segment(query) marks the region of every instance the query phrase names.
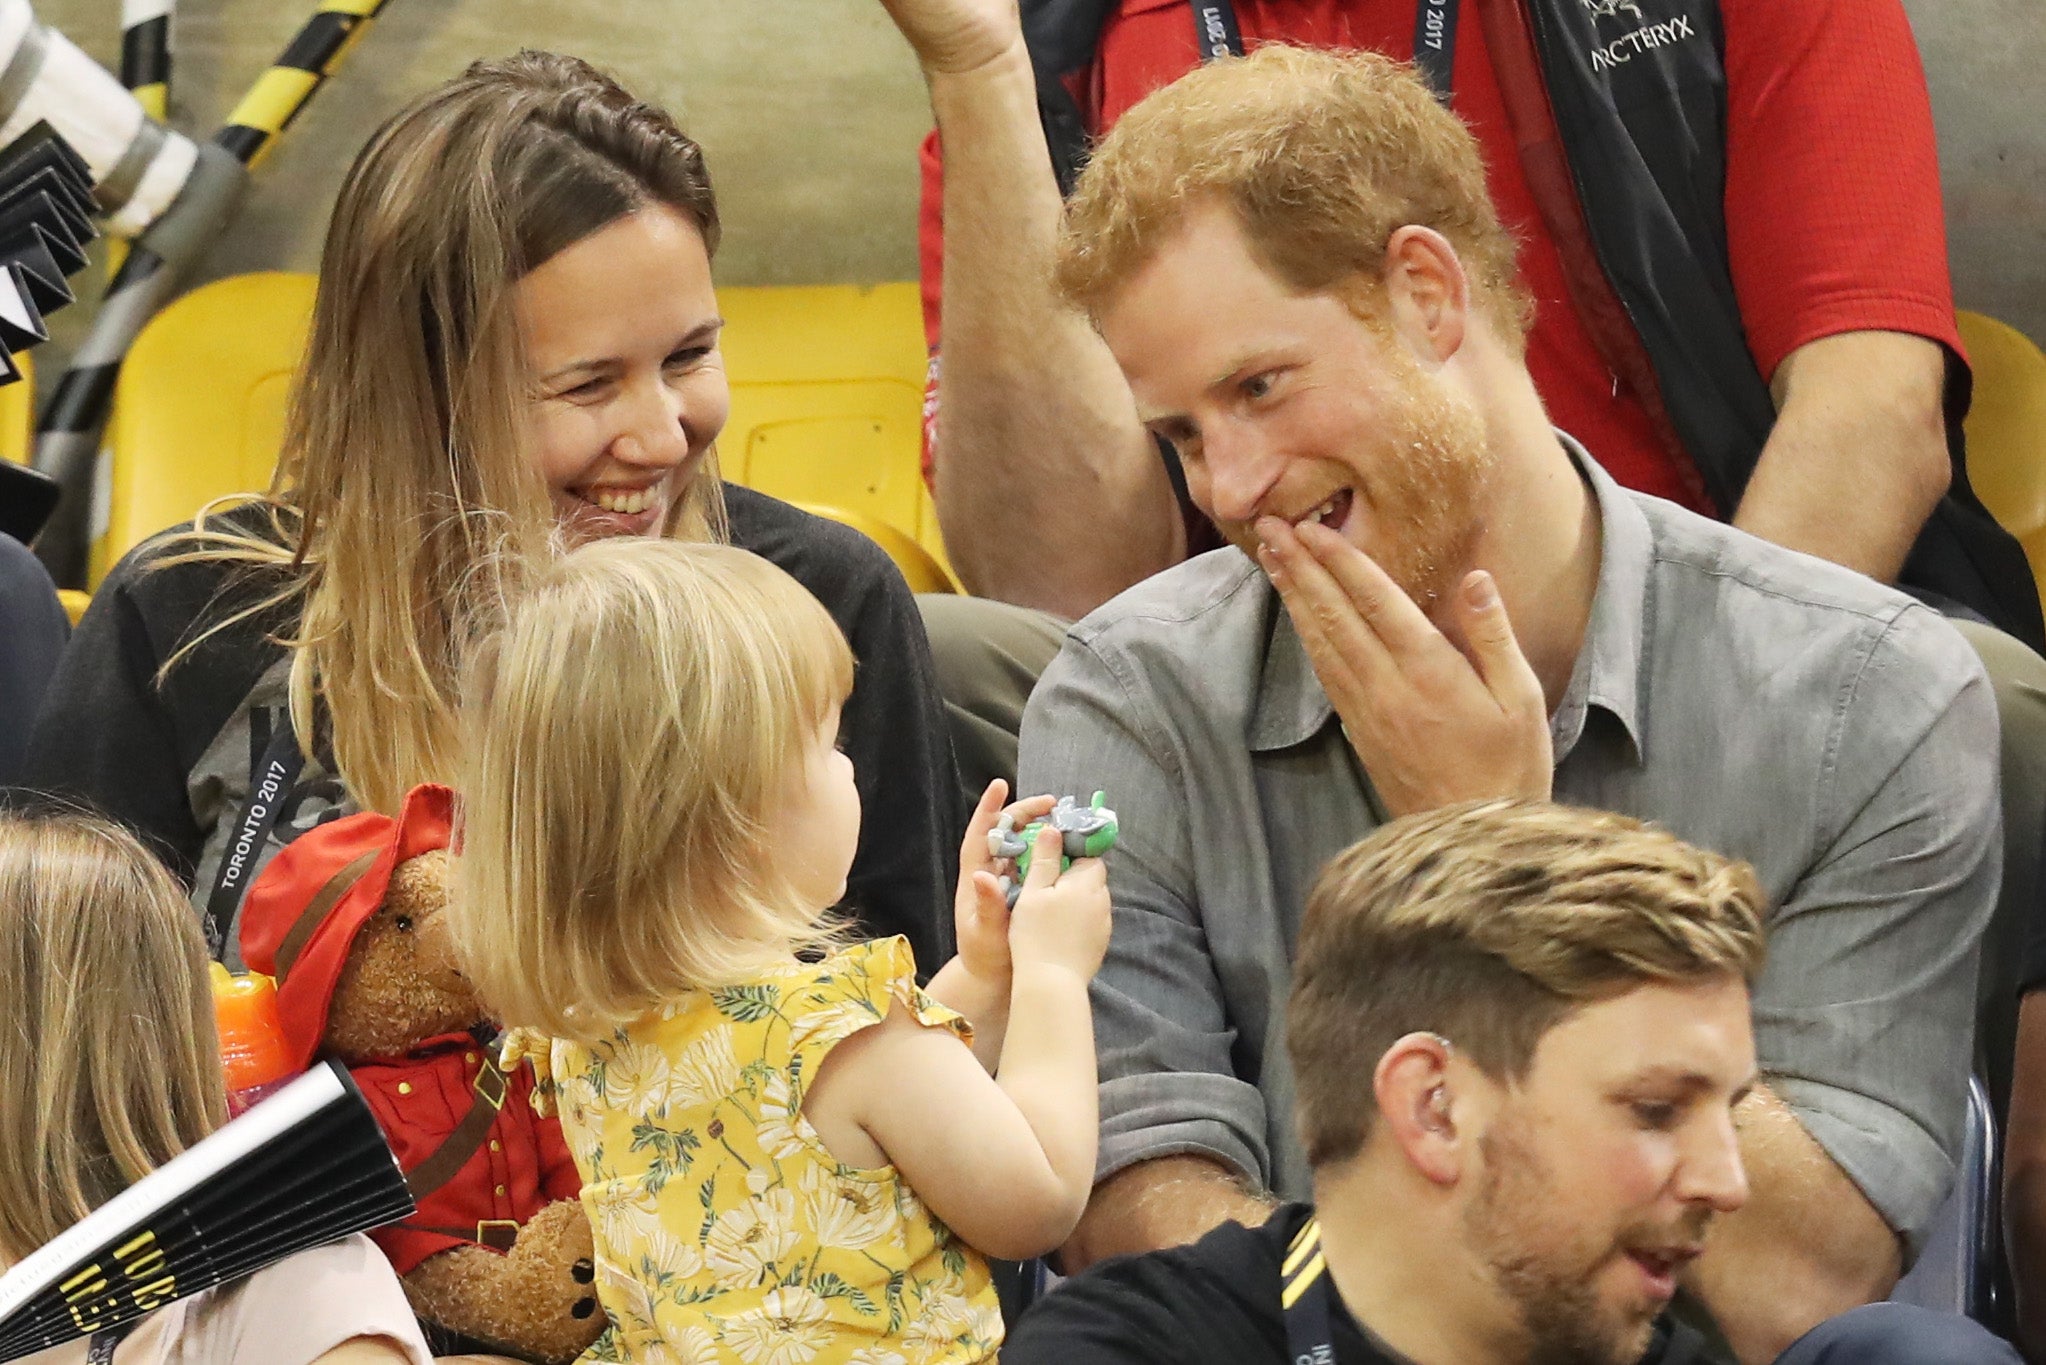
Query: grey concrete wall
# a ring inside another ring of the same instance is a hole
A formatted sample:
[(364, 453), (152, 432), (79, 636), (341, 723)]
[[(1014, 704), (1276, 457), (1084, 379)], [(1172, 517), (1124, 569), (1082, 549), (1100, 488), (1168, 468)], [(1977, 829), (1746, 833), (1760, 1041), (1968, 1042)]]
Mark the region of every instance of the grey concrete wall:
[[(727, 225), (717, 273), (727, 284), (869, 282), (915, 278), (916, 147), (931, 121), (914, 58), (875, 0), (393, 0), (260, 169), (240, 217), (205, 263), (204, 277), (263, 268), (313, 269), (340, 173), (372, 129), (396, 104), (454, 74), (470, 60), (533, 45), (572, 52), (612, 71), (634, 92), (670, 108), (704, 145)], [(311, 0), (185, 0), (177, 17), (172, 122), (188, 134), (209, 135), (311, 11)], [(111, 70), (119, 66), (118, 0), (36, 0), (37, 13)]]
[[(205, 263), (204, 276), (261, 268), (314, 268), (323, 221), (345, 162), (385, 112), (473, 59), (528, 44), (572, 51), (616, 71), (631, 88), (674, 109), (706, 147), (728, 227), (718, 273), (726, 283), (864, 282), (915, 277), (916, 146), (930, 117), (909, 51), (873, 0), (391, 0), (386, 12), (261, 171), (242, 216)], [(2046, 344), (2046, 0), (1907, 0), (1927, 63), (1941, 135), (1956, 287), (1961, 305), (1999, 315)], [(174, 123), (195, 134), (209, 133), (302, 21), (309, 0), (187, 0), (178, 19)], [(117, 0), (38, 0), (38, 13), (111, 68), (118, 55)], [(57, 360), (85, 307), (66, 317), (49, 360)]]
[(1959, 306), (1999, 316), (2046, 346), (2046, 4), (2039, 0), (1905, 0), (1928, 72), (1939, 135), (1954, 281)]

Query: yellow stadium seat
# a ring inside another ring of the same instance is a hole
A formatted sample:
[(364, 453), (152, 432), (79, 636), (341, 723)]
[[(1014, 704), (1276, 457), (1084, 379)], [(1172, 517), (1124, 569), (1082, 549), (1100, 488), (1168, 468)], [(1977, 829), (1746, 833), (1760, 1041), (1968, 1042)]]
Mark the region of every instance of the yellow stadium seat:
[[(734, 415), (718, 445), (724, 476), (855, 526), (881, 543), (918, 591), (955, 591), (918, 465), (924, 360), (916, 287), (900, 283), (873, 288), (736, 288), (719, 291)], [(124, 552), (152, 533), (191, 516), (212, 497), (267, 487), (281, 442), (291, 378), (300, 358), (315, 291), (312, 275), (268, 272), (224, 278), (195, 290), (168, 306), (142, 330), (122, 369), (106, 445), (110, 455), (103, 526), (96, 528), (89, 577), (94, 587)]]
[(918, 593), (954, 593), (957, 589), (946, 570), (930, 552), (903, 531), (864, 512), (816, 503), (794, 503), (801, 509), (817, 516), (840, 522), (862, 532), (877, 543), (894, 561), (911, 590)]
[(1970, 482), (1986, 507), (2022, 544), (2042, 592), (2046, 596), (2046, 354), (2025, 335), (1995, 319), (1966, 311), (1959, 313), (1960, 332), (1969, 354), (1975, 378), (1973, 403), (1965, 424)]
[(87, 579), (95, 589), (121, 555), (154, 532), (191, 517), (213, 497), (267, 488), (280, 450), (292, 378), (302, 356), (315, 290), (314, 276), (299, 273), (265, 272), (227, 277), (191, 291), (166, 307), (142, 330), (123, 365), (106, 439), (109, 467), (102, 476), (107, 493), (102, 520), (96, 524)]
[(862, 288), (849, 286), (724, 288), (717, 294), (726, 325), (722, 344), (732, 387), (732, 414), (718, 447), (724, 476), (796, 504), (819, 504), (886, 524), (921, 546), (940, 567), (948, 589), (952, 584), (933, 505), (920, 473), (920, 437), (926, 361), (918, 289), (912, 282)]
[(23, 373), (19, 381), (0, 389), (0, 458), (15, 464), (25, 464), (30, 461), (33, 445), (34, 411), (34, 381), (32, 356), (27, 352), (12, 357)]

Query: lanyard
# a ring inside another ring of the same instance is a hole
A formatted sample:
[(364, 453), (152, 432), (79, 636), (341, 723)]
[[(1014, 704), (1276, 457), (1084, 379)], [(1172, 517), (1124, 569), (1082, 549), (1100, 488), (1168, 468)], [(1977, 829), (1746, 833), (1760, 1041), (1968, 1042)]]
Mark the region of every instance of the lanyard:
[(118, 1327), (99, 1331), (90, 1338), (86, 1365), (111, 1365), (116, 1348), (139, 1324), (139, 1320)]
[(1453, 69), (1459, 18), (1460, 0), (1418, 0), (1414, 44), (1414, 61), (1437, 100), (1445, 105), (1449, 103), (1453, 86)]
[(231, 830), (213, 887), (207, 900), (203, 926), (212, 956), (223, 960), (227, 938), (250, 879), (250, 870), (276, 823), (280, 809), (302, 770), (304, 759), (287, 709), (279, 716), (278, 727), (250, 775), (248, 793)]
[[(1440, 102), (1449, 103), (1460, 12), (1460, 0), (1418, 0), (1414, 41), (1414, 62), (1428, 85)], [(1196, 42), (1202, 61), (1245, 54), (1233, 0), (1191, 0)]]
[(1330, 1293), (1318, 1219), (1311, 1215), (1293, 1238), (1281, 1267), (1281, 1302), (1288, 1341), (1289, 1357), (1294, 1365), (1336, 1365), (1330, 1321)]
[(1244, 56), (1244, 47), (1233, 4), (1228, 0), (1191, 0), (1197, 44), (1203, 62), (1227, 56)]

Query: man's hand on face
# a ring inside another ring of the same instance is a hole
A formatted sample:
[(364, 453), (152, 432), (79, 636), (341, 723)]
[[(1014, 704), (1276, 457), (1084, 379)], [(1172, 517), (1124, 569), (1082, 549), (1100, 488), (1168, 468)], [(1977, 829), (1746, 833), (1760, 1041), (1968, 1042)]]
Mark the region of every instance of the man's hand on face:
[(963, 74), (983, 68), (1022, 44), (1018, 0), (880, 0), (883, 7), (912, 46), (924, 70), (930, 76)]
[(1542, 687), (1518, 645), (1493, 579), (1482, 570), (1466, 575), (1449, 606), (1467, 646), (1460, 651), (1372, 559), (1335, 531), (1315, 523), (1295, 527), (1268, 516), (1257, 523), (1258, 559), (1279, 592), (1309, 658), (1359, 759), (1390, 814), (1396, 817), (1465, 800), (1506, 797), (1549, 798), (1554, 760)]

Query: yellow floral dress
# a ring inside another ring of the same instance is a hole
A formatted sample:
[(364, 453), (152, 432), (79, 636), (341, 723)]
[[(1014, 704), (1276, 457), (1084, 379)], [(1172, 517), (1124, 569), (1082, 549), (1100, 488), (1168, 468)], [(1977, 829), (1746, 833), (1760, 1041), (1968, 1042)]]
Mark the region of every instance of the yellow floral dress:
[(833, 1046), (903, 1004), (923, 1023), (970, 1036), (966, 1022), (915, 987), (912, 951), (900, 937), (853, 946), (815, 964), (795, 963), (753, 981), (694, 994), (591, 1048), (515, 1029), (505, 1041), (506, 1062), (530, 1056), (541, 1078), (535, 1102), (556, 1108), (585, 1186), (581, 1197), (594, 1229), (598, 1294), (612, 1325), (581, 1358), (582, 1362), (768, 1365), (958, 1365), (992, 1359), (1002, 1336), (997, 1300), (984, 1261), (930, 1213), (892, 1167), (859, 1170), (835, 1161), (801, 1112), (804, 1085)]

